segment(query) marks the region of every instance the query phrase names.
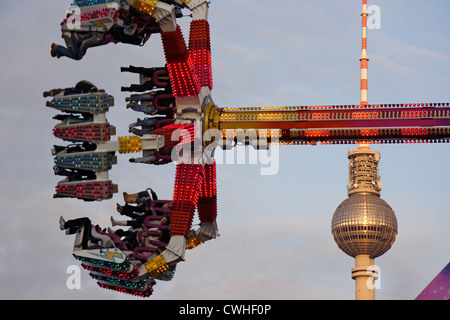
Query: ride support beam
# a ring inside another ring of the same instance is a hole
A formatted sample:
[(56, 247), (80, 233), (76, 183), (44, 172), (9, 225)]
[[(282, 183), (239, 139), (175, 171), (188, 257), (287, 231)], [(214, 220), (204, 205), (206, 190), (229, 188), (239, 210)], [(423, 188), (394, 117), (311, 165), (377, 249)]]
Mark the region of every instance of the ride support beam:
[(209, 6), (209, 1), (205, 0), (183, 0), (186, 4), (189, 9), (192, 13), (192, 19), (195, 20), (207, 20), (208, 18)]
[[(369, 142), (394, 143), (399, 141), (450, 142), (450, 110), (449, 103), (431, 103), (425, 104), (371, 105), (367, 106), (316, 106), (284, 107), (214, 108), (206, 113), (205, 130), (212, 129), (220, 130), (224, 138), (233, 139), (239, 130), (255, 130), (256, 137), (269, 137), (269, 131), (272, 138), (276, 136), (276, 141), (290, 143), (296, 142), (313, 143), (320, 141), (326, 144), (345, 141), (350, 142)], [(274, 129), (277, 134), (273, 135)]]
[(217, 215), (217, 194), (216, 171), (216, 164), (215, 161), (212, 165), (206, 164), (204, 168), (204, 177), (199, 196), (197, 207), (200, 222), (207, 222), (211, 223), (216, 221)]
[(191, 59), (180, 27), (177, 25), (176, 31), (170, 32), (161, 32), (161, 36), (164, 50), (170, 79), (173, 92), (175, 98), (191, 96), (196, 96), (200, 92), (201, 84), (194, 70), (194, 65)]
[(189, 48), (189, 55), (194, 67), (194, 72), (197, 76), (202, 87), (208, 86), (211, 91), (213, 89), (212, 80), (212, 70), (211, 51), (210, 30), (208, 21), (204, 20), (193, 20), (190, 25)]
[(170, 235), (182, 235), (187, 239), (190, 233), (195, 210), (197, 206), (198, 201), (205, 174), (205, 168), (200, 164), (190, 164), (181, 163), (177, 164), (173, 199)]

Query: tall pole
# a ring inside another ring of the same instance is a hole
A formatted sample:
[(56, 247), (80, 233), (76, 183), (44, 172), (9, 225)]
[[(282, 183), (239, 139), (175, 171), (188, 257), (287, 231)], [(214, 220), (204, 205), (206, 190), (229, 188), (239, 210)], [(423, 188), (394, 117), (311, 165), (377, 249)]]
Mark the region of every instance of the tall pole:
[(367, 8), (367, 0), (363, 0), (363, 9), (361, 14), (362, 18), (362, 54), (360, 58), (361, 66), (361, 106), (367, 106), (368, 96), (367, 92), (368, 90), (368, 63), (369, 59), (367, 55), (367, 15), (368, 17)]
[(378, 273), (376, 268), (374, 265), (374, 260), (369, 255), (365, 254), (355, 256), (355, 266), (352, 270), (352, 277), (355, 281), (355, 300), (375, 300), (375, 282), (378, 278)]
[[(374, 282), (377, 278), (377, 274), (372, 274), (370, 271), (374, 263), (374, 259), (371, 259), (369, 255), (363, 254), (355, 255), (355, 266), (352, 270), (352, 277), (355, 281), (355, 300), (375, 300), (375, 287)], [(361, 13), (362, 19), (362, 53), (360, 58), (361, 68), (361, 82), (360, 86), (361, 94), (361, 99), (360, 106), (367, 106), (368, 102), (368, 63), (369, 59), (367, 55), (367, 0), (363, 0), (363, 8)], [(369, 149), (369, 145), (363, 145), (359, 144), (359, 149)]]

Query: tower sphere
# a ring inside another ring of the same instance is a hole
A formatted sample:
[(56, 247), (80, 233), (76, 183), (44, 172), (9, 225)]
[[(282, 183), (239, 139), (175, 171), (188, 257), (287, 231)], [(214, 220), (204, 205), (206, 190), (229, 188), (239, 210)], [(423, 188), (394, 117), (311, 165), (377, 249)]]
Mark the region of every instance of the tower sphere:
[(378, 195), (371, 193), (356, 193), (351, 195), (339, 205), (334, 214), (332, 220), (332, 235), (339, 248), (347, 254), (353, 257), (360, 255), (369, 255), (373, 259), (382, 255), (391, 248), (398, 232), (397, 225), (397, 220), (394, 212), (387, 202), (381, 199)]

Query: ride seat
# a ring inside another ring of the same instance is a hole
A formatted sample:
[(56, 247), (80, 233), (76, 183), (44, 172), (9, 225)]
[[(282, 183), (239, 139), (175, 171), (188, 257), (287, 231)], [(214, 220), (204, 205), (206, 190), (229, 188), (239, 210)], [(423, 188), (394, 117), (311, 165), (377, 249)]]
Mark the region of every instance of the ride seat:
[(152, 104), (155, 109), (160, 111), (164, 111), (169, 107), (170, 103), (175, 103), (175, 99), (173, 94), (157, 94), (159, 95), (155, 95), (153, 99)]

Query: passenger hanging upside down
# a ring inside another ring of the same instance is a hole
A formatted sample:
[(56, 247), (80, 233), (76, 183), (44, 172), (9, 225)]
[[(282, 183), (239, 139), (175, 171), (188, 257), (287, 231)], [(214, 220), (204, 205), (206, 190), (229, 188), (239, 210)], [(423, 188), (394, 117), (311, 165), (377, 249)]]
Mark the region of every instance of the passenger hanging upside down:
[(54, 146), (51, 151), (52, 155), (56, 155), (60, 153), (64, 154), (65, 153), (73, 153), (78, 152), (95, 151), (97, 147), (98, 146), (94, 143), (89, 141), (85, 141), (87, 142), (69, 144), (69, 145), (65, 146), (55, 145)]
[(77, 181), (94, 180), (98, 177), (94, 171), (78, 169), (68, 169), (57, 166), (54, 166), (53, 171), (54, 169), (54, 174), (57, 175), (66, 176), (67, 178), (66, 177), (67, 182)]
[(153, 67), (149, 68), (145, 67), (136, 67), (131, 65), (128, 67), (121, 67), (121, 72), (126, 72), (137, 73), (149, 78), (152, 78), (154, 73), (158, 71), (166, 71), (166, 76), (161, 78), (161, 80), (169, 80), (169, 78), (167, 75), (167, 68), (165, 67)]
[(98, 88), (91, 82), (86, 80), (80, 80), (74, 87), (60, 88), (56, 89), (52, 89), (48, 91), (43, 91), (43, 96), (44, 98), (49, 96), (52, 97), (62, 93), (65, 96), (69, 95), (84, 94), (89, 93), (98, 92)]
[[(66, 43), (65, 47), (52, 42), (51, 47), (51, 56), (59, 58), (63, 56), (76, 60), (81, 60), (86, 53), (88, 48), (104, 45), (110, 43), (117, 43), (119, 42), (141, 46), (145, 44), (152, 34), (162, 32), (159, 24), (154, 17), (138, 11), (134, 7), (124, 8), (114, 8), (116, 15), (111, 19), (105, 19), (104, 24), (100, 27), (95, 25), (97, 21), (91, 20), (97, 18), (90, 18), (80, 12), (85, 6), (78, 7), (75, 0), (71, 11), (61, 23), (62, 35)], [(104, 3), (104, 9), (97, 9), (97, 12), (110, 10), (108, 3)]]
[[(162, 119), (162, 118), (155, 116), (150, 116), (152, 117), (147, 117), (143, 119), (142, 120), (138, 118), (136, 122), (129, 125), (129, 132), (133, 133), (136, 135), (142, 136), (146, 134), (151, 134), (154, 129), (156, 124), (158, 120)], [(142, 127), (142, 129), (137, 129), (138, 125)]]
[(106, 235), (100, 233), (102, 229), (97, 225), (92, 225), (91, 220), (86, 217), (65, 221), (62, 215), (59, 220), (60, 228), (61, 230), (65, 230), (66, 235), (70, 235), (74, 234), (83, 227), (85, 228), (85, 232), (83, 233), (82, 244), (83, 249), (100, 246), (109, 248), (114, 246), (112, 239)]
[[(153, 189), (149, 188), (146, 189), (146, 190), (138, 192), (138, 193), (129, 194), (125, 192), (123, 192), (123, 196), (125, 203), (135, 203), (142, 204), (146, 202), (147, 201), (153, 201), (158, 200), (157, 194), (156, 193)], [(149, 189), (151, 194), (147, 193)]]
[(81, 60), (86, 53), (88, 48), (105, 45), (111, 42), (116, 43), (119, 41), (110, 33), (102, 32), (77, 32), (73, 31), (71, 34), (71, 42), (67, 44), (67, 47), (62, 46), (52, 42), (51, 49), (51, 56), (54, 57), (60, 58), (61, 56), (65, 56), (74, 60)]

